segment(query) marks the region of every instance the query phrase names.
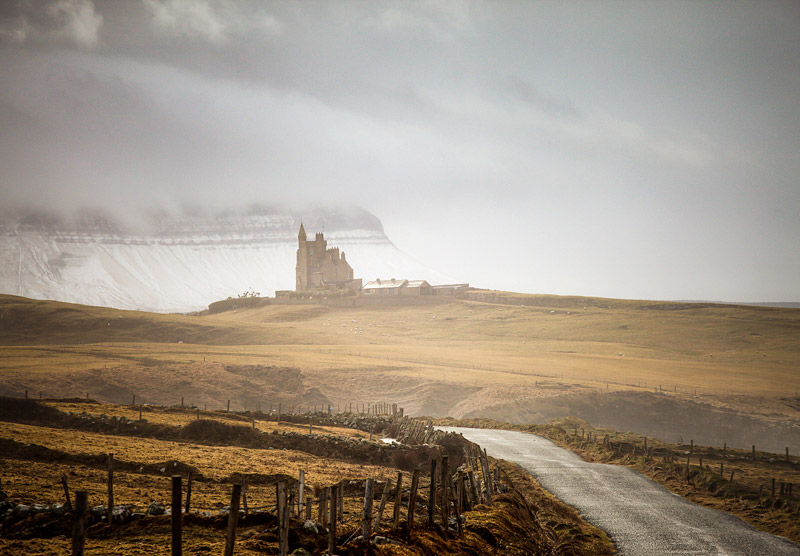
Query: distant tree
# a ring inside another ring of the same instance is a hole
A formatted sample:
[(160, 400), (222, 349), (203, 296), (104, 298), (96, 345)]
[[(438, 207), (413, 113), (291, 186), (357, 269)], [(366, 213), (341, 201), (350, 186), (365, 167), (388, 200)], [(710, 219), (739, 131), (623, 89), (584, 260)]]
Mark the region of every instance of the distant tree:
[(253, 298), (260, 297), (260, 292), (256, 292), (251, 289), (253, 288), (250, 288), (237, 296), (241, 299), (244, 298)]

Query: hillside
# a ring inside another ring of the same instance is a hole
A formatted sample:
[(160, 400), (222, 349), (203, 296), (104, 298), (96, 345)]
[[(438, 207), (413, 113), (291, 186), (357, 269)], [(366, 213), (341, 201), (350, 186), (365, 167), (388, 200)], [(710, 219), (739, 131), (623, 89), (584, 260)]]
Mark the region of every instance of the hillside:
[(162, 215), (143, 216), (141, 222), (131, 225), (105, 215), (81, 214), (68, 218), (36, 213), (25, 217), (0, 215), (0, 293), (110, 307), (166, 312), (185, 312), (205, 309), (209, 301), (235, 296), (250, 289), (271, 296), (275, 290), (295, 288), (295, 255), (300, 222), (304, 221), (309, 232), (324, 231), (331, 245), (344, 251), (358, 278), (371, 279), (378, 277), (404, 277), (425, 279), (433, 283), (452, 282), (450, 278), (422, 265), (395, 247), (384, 232), (381, 222), (372, 214), (356, 207), (307, 211), (295, 211), (271, 207), (258, 207), (238, 213), (197, 214), (169, 217)]
[[(270, 404), (265, 378), (272, 369), (299, 369), (305, 384), (339, 405), (388, 401), (400, 403), (410, 415), (489, 417), (517, 422), (543, 422), (568, 415), (585, 418), (595, 425), (634, 431), (672, 441), (688, 437), (709, 445), (735, 445), (782, 452), (785, 446), (800, 453), (800, 435), (793, 425), (799, 415), (800, 311), (794, 309), (513, 294), (478, 290), (455, 302), (433, 306), (340, 308), (317, 305), (266, 306), (202, 316), (159, 315), (3, 297), (0, 303), (3, 372), (0, 376), (0, 393), (19, 396), (26, 390), (46, 397), (93, 396), (109, 402), (128, 402), (133, 393), (147, 401), (173, 405), (183, 397), (219, 409), (229, 398), (237, 409), (257, 400)], [(228, 369), (248, 368), (254, 379)]]
[[(102, 405), (93, 400), (41, 401), (0, 398), (0, 468), (1, 554), (47, 555), (68, 553), (73, 518), (65, 512), (63, 484), (73, 492), (83, 490), (89, 495), (86, 553), (101, 555), (164, 554), (171, 541), (170, 477), (181, 476), (182, 544), (185, 554), (223, 553), (233, 484), (243, 485), (236, 539), (236, 554), (278, 554), (277, 488), (289, 491), (289, 552), (303, 547), (305, 554), (328, 554), (329, 516), (339, 513), (334, 535), (337, 554), (364, 555), (495, 554), (499, 556), (562, 554), (566, 556), (615, 554), (614, 548), (604, 532), (586, 523), (576, 512), (545, 491), (521, 468), (501, 461), (485, 460), (497, 472), (492, 498), (482, 498), (481, 473), (466, 456), (479, 448), (455, 435), (428, 430), (429, 440), (423, 445), (406, 433), (425, 425), (384, 415), (306, 413), (288, 416), (272, 412), (239, 413), (146, 407), (138, 418), (137, 406)], [(439, 508), (432, 507), (436, 523), (428, 524), (431, 459), (442, 469), (446, 456), (453, 483), (467, 468), (477, 486), (462, 497), (459, 523), (440, 528)], [(366, 478), (374, 481), (370, 544), (361, 538)], [(409, 505), (409, 496), (390, 496), (392, 479), (409, 488), (412, 470), (419, 474), (416, 504)], [(330, 485), (340, 489), (339, 512), (325, 512)], [(403, 439), (403, 444), (387, 444), (379, 440), (384, 434)], [(106, 519), (109, 493), (113, 493), (113, 518)]]

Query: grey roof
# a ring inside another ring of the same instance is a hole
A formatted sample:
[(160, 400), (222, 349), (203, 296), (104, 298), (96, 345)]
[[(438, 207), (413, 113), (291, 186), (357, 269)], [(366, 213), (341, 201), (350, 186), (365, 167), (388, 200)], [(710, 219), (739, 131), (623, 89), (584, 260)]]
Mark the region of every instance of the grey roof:
[(367, 282), (361, 289), (388, 289), (399, 288), (408, 284), (408, 281), (404, 279), (395, 280), (395, 279), (386, 280), (380, 279), (376, 279), (378, 280)]

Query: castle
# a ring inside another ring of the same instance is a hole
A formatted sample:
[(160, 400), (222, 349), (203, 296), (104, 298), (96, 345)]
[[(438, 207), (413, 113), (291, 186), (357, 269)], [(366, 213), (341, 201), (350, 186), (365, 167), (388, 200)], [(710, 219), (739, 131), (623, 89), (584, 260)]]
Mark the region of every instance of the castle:
[(361, 279), (353, 279), (353, 270), (347, 261), (344, 252), (340, 253), (338, 248), (328, 248), (323, 233), (317, 233), (313, 241), (308, 241), (303, 224), (301, 222), (298, 238), (297, 260), (296, 267), (296, 291), (306, 291), (328, 287), (343, 288), (359, 290), (362, 284)]

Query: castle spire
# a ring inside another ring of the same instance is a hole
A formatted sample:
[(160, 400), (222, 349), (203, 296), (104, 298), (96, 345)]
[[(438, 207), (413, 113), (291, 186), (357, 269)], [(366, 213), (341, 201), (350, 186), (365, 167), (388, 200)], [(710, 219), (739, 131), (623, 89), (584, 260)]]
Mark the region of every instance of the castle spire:
[(302, 241), (306, 241), (306, 233), (301, 219), (301, 225), (299, 230), (298, 239)]

